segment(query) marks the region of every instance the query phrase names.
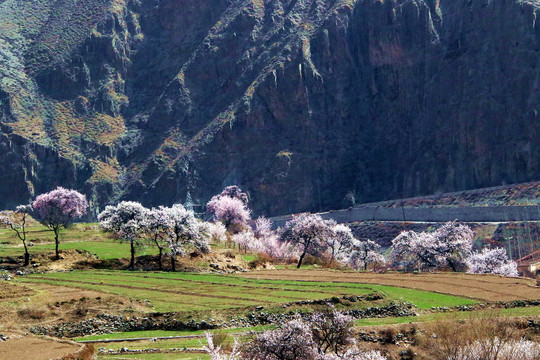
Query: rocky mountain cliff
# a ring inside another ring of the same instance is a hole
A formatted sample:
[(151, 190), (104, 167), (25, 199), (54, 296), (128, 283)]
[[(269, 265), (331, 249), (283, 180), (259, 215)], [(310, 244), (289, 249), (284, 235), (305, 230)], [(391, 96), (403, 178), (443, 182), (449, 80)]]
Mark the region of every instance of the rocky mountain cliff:
[(344, 197), (361, 202), (535, 180), (540, 179), (540, 23), (535, 20), (540, 8), (539, 1), (497, 0), (0, 0), (0, 208), (9, 208), (59, 184), (75, 188), (88, 194), (96, 212), (106, 204), (121, 199), (137, 199), (148, 205), (183, 202), (189, 192), (195, 203), (204, 203), (226, 185), (237, 184), (249, 192), (255, 213), (275, 214), (342, 207)]

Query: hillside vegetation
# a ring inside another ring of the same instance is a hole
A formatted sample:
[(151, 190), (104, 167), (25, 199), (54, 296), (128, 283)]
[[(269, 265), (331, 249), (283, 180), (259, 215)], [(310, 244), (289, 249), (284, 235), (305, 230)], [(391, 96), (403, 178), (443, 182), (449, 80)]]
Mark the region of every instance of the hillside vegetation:
[(80, 1), (62, 0), (7, 0), (0, 2), (0, 173), (0, 208), (11, 208), (60, 184), (84, 192), (91, 201), (94, 216), (105, 204), (127, 198), (141, 201), (146, 205), (182, 203), (189, 195), (196, 204), (203, 204), (224, 185), (239, 183), (258, 202), (254, 210), (268, 215), (341, 208), (352, 196), (357, 203), (539, 180), (537, 103), (540, 95), (536, 82), (538, 30), (535, 20), (538, 3), (514, 0), (487, 1), (447, 0), (392, 1), (364, 0), (259, 0), (255, 1), (99, 0)]

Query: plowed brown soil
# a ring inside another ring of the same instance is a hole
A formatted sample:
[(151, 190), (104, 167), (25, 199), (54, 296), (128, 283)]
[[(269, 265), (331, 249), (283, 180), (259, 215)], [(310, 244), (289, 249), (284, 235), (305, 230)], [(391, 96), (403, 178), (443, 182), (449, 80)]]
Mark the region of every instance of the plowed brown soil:
[(20, 285), (16, 285), (12, 283), (5, 281), (0, 281), (0, 301), (5, 300), (11, 300), (19, 298), (33, 295), (35, 292), (27, 287)]
[(7, 341), (0, 341), (0, 359), (27, 360), (46, 360), (58, 358), (74, 353), (79, 350), (80, 346), (72, 343), (62, 342), (55, 341), (51, 339), (42, 338), (31, 336), (22, 336), (20, 337), (10, 336)]
[(506, 301), (530, 299), (535, 300), (540, 299), (540, 287), (535, 286), (534, 279), (501, 277), (496, 275), (479, 275), (460, 273), (427, 273), (421, 274), (399, 273), (368, 273), (346, 272), (327, 270), (290, 270), (263, 270), (251, 272), (240, 275), (247, 278), (260, 279), (309, 281), (361, 283), (386, 285), (430, 291), (488, 301)]

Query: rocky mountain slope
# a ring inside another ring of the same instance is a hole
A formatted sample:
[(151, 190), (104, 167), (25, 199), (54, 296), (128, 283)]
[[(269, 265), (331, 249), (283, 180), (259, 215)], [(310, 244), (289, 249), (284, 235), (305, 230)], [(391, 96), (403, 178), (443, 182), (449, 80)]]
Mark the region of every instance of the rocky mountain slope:
[(148, 205), (184, 202), (188, 192), (196, 203), (204, 203), (226, 185), (237, 184), (249, 192), (256, 213), (274, 214), (340, 207), (347, 194), (349, 201), (370, 201), (540, 179), (540, 24), (536, 23), (539, 1), (499, 0), (40, 0), (0, 0), (0, 208), (9, 208), (59, 184), (85, 191), (97, 212), (105, 204), (122, 198), (139, 200)]

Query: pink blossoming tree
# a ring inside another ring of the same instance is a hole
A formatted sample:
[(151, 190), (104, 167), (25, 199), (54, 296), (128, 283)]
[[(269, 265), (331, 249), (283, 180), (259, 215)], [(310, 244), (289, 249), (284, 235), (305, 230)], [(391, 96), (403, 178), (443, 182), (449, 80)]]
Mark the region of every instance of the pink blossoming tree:
[(484, 248), (482, 251), (473, 253), (467, 260), (468, 272), (480, 274), (490, 273), (513, 277), (518, 277), (517, 263), (515, 261), (508, 259), (506, 250), (502, 248)]
[[(211, 200), (216, 200), (223, 197), (227, 197), (237, 199), (241, 201), (244, 205), (246, 207), (247, 207), (249, 202), (248, 195), (244, 192), (241, 189), (241, 188), (236, 185), (232, 185), (225, 188), (220, 194), (213, 196), (209, 203), (209, 204), (213, 201)], [(207, 210), (211, 212), (213, 212), (212, 205), (207, 205)]]
[(170, 223), (170, 228), (168, 240), (169, 253), (171, 257), (171, 270), (176, 272), (176, 260), (177, 256), (184, 256), (189, 246), (194, 249), (203, 253), (207, 253), (211, 251), (208, 241), (209, 238), (208, 229), (200, 220), (196, 218), (193, 211), (185, 209), (183, 205), (177, 204), (169, 208), (162, 208)]
[(433, 270), (448, 266), (455, 272), (465, 267), (465, 261), (470, 254), (472, 249), (473, 233), (469, 227), (452, 222), (448, 222), (434, 232), (425, 232), (417, 233), (413, 231), (406, 231), (397, 236), (392, 242), (392, 258), (395, 262), (400, 263), (408, 269), (421, 269)]
[(109, 231), (117, 234), (120, 239), (130, 243), (130, 268), (135, 267), (135, 257), (136, 247), (140, 242), (140, 240), (145, 231), (144, 223), (147, 215), (148, 210), (139, 203), (130, 201), (122, 201), (116, 206), (107, 206), (104, 211), (97, 216), (101, 226), (105, 231)]
[(298, 317), (282, 325), (276, 330), (268, 330), (255, 337), (244, 345), (241, 358), (247, 360), (368, 360), (387, 360), (378, 351), (367, 351), (359, 349), (356, 343), (352, 329), (355, 320), (351, 317), (335, 311), (330, 313), (315, 314), (308, 321)]
[(367, 270), (369, 264), (378, 264), (383, 263), (386, 261), (384, 256), (379, 252), (381, 246), (371, 240), (367, 240), (363, 241), (359, 241), (354, 244), (353, 250), (347, 260), (348, 265), (349, 265), (355, 269), (357, 269), (361, 267), (365, 270)]
[(219, 345), (214, 345), (213, 335), (209, 332), (205, 332), (206, 337), (207, 341), (207, 345), (203, 345), (201, 342), (202, 347), (210, 356), (210, 360), (241, 360), (238, 340), (235, 339), (233, 348), (230, 353), (226, 353)]
[(166, 213), (161, 206), (160, 208), (153, 208), (146, 212), (145, 216), (143, 216), (141, 224), (147, 237), (154, 243), (158, 249), (158, 263), (159, 271), (163, 269), (162, 257), (166, 247), (167, 247), (167, 239), (169, 236), (172, 224)]
[(227, 230), (225, 226), (220, 222), (208, 222), (207, 225), (208, 229), (208, 233), (212, 242), (217, 243), (225, 243), (227, 240), (227, 233), (226, 235)]
[(256, 337), (245, 346), (242, 353), (243, 359), (260, 360), (312, 360), (316, 358), (316, 352), (312, 333), (309, 324), (298, 317), (284, 324), (280, 329), (271, 331), (266, 331)]
[(308, 254), (315, 256), (319, 256), (327, 249), (327, 245), (324, 240), (332, 234), (332, 227), (336, 224), (332, 221), (323, 220), (319, 215), (308, 214), (304, 213), (293, 217), (293, 219), (287, 222), (284, 230), (281, 236), (281, 241), (291, 244), (301, 254), (296, 268), (300, 268), (304, 257)]
[(71, 189), (67, 189), (59, 187), (54, 190), (44, 194), (39, 195), (35, 200), (32, 205), (34, 209), (37, 213), (37, 217), (40, 222), (54, 232), (55, 238), (55, 247), (56, 259), (59, 260), (59, 232), (62, 227), (66, 227), (73, 223), (74, 220), (81, 217), (87, 213), (88, 204), (85, 195)]
[(337, 260), (344, 261), (350, 253), (355, 245), (358, 241), (354, 236), (351, 229), (347, 225), (343, 224), (336, 224), (332, 226), (332, 223), (328, 223), (330, 226), (330, 231), (325, 240), (331, 262)]
[(251, 218), (250, 211), (240, 199), (226, 196), (221, 196), (219, 197), (214, 197), (207, 205), (207, 211), (213, 214), (214, 220), (222, 222), (226, 227), (230, 231), (238, 232), (247, 227), (247, 223)]

